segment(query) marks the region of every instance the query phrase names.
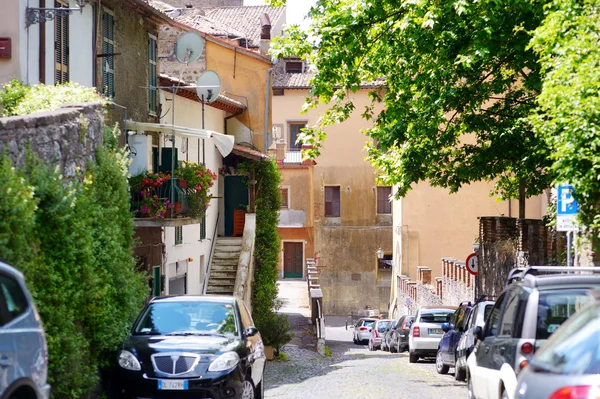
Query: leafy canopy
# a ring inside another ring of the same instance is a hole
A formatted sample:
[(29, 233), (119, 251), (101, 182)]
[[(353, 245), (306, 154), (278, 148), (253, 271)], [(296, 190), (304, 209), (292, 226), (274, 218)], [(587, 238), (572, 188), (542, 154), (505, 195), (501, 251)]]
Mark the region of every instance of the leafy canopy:
[[(306, 130), (302, 139), (316, 146), (309, 156), (318, 156), (325, 127), (344, 121), (354, 109), (353, 94), (361, 88), (361, 82), (385, 79), (385, 88), (369, 92), (372, 104), (362, 111), (364, 118), (373, 119), (373, 127), (365, 131), (378, 145), (370, 146), (368, 160), (381, 171), (381, 183), (398, 184), (398, 196), (404, 196), (416, 182), (427, 180), (433, 185), (449, 188), (453, 192), (472, 181), (493, 180), (497, 182), (496, 191), (506, 197), (516, 197), (519, 180), (524, 179), (528, 195), (539, 194), (550, 182), (547, 142), (537, 137), (526, 117), (536, 105), (535, 99), (541, 88), (537, 56), (528, 46), (532, 32), (544, 19), (543, 1), (533, 0), (484, 0), (476, 2), (465, 0), (444, 1), (418, 0), (397, 1), (319, 0), (309, 13), (312, 20), (308, 33), (292, 27), (285, 38), (275, 38), (273, 54), (278, 57), (297, 55), (309, 58), (316, 71), (306, 109), (322, 103), (330, 105), (316, 127)], [(318, 37), (318, 43), (306, 46), (307, 37)], [(383, 111), (376, 113), (377, 105), (383, 106)], [(275, 0), (270, 3), (275, 6), (283, 1)]]

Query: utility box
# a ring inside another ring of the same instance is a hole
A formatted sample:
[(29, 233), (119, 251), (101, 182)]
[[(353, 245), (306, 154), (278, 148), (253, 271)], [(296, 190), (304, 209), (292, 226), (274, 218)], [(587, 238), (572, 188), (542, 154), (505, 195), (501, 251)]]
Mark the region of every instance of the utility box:
[(12, 57), (11, 38), (7, 37), (0, 37), (0, 58), (10, 58)]

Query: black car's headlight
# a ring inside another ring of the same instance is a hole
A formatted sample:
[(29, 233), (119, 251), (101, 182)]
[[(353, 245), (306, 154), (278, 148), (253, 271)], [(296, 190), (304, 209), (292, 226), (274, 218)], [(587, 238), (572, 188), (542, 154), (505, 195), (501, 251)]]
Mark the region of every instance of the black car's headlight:
[(228, 352), (221, 355), (214, 360), (210, 365), (207, 371), (216, 372), (223, 371), (231, 369), (235, 367), (240, 361), (239, 355), (235, 352)]
[(128, 370), (137, 371), (141, 371), (141, 366), (137, 358), (130, 352), (126, 350), (121, 350), (118, 356), (118, 362), (121, 367)]

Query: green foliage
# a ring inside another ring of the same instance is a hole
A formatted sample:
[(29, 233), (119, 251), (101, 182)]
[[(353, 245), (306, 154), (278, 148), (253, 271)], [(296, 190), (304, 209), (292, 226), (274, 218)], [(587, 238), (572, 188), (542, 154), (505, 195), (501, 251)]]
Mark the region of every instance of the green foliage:
[[(405, 195), (416, 182), (427, 180), (434, 186), (447, 187), (453, 193), (469, 182), (484, 180), (497, 182), (496, 191), (504, 197), (517, 197), (519, 180), (525, 180), (528, 196), (540, 193), (553, 178), (548, 173), (547, 144), (538, 138), (525, 118), (536, 105), (534, 100), (541, 87), (536, 54), (528, 47), (532, 30), (539, 26), (544, 16), (543, 2), (536, 0), (485, 0), (476, 2), (461, 0), (443, 1), (431, 0), (398, 2), (394, 0), (367, 2), (351, 0), (319, 0), (309, 15), (313, 21), (307, 36), (292, 30), (289, 39), (276, 41), (273, 54), (288, 55), (296, 48), (296, 55), (308, 57), (317, 71), (305, 109), (326, 103), (329, 107), (317, 125), (305, 131), (301, 139), (315, 145), (309, 156), (318, 156), (326, 127), (346, 120), (352, 112), (359, 111), (364, 118), (373, 120), (373, 126), (365, 133), (379, 144), (369, 148), (369, 159), (381, 174), (381, 183), (397, 184), (399, 196)], [(364, 82), (381, 82), (385, 89), (372, 89), (369, 96), (372, 103), (363, 110), (355, 110), (354, 96)], [(308, 47), (302, 40), (313, 36), (319, 40)]]
[(328, 346), (325, 346), (324, 349), (324, 353), (326, 357), (330, 357), (334, 355), (333, 354), (331, 350)]
[(100, 102), (105, 104), (106, 100), (101, 97), (94, 88), (84, 87), (72, 82), (53, 86), (47, 86), (43, 84), (39, 84), (32, 86), (25, 85), (14, 79), (0, 89), (0, 105), (2, 108), (1, 116), (5, 116), (24, 115), (39, 111), (56, 109), (65, 104), (89, 102)]
[(281, 361), (289, 361), (290, 359), (288, 355), (284, 352), (283, 351), (279, 351), (274, 357), (276, 360)]
[(538, 99), (539, 109), (530, 119), (537, 133), (546, 143), (550, 149), (549, 157), (552, 161), (552, 170), (555, 174), (555, 183), (569, 182), (574, 185), (576, 198), (580, 204), (580, 221), (589, 228), (597, 232), (600, 228), (600, 77), (598, 70), (600, 63), (600, 53), (597, 48), (600, 41), (600, 10), (598, 2), (594, 0), (577, 1), (573, 0), (555, 0), (548, 6), (548, 15), (542, 25), (536, 30), (532, 46), (540, 57), (543, 75), (543, 84), (541, 93)]
[(275, 162), (271, 161), (252, 162), (248, 161), (240, 165), (240, 170), (254, 176), (256, 180), (256, 195), (255, 208), (256, 216), (255, 263), (255, 273), (253, 286), (252, 305), (253, 318), (265, 344), (277, 348), (292, 340), (287, 315), (277, 313), (282, 304), (277, 300), (278, 290), (277, 284), (278, 274), (277, 269), (280, 251), (280, 240), (277, 230), (281, 200), (279, 189), (281, 181), (281, 175)]
[(133, 233), (133, 221), (129, 211), (128, 160), (126, 151), (117, 148), (114, 133), (107, 129), (104, 148), (98, 149), (95, 162), (89, 164), (86, 172), (77, 179), (66, 181), (56, 168), (51, 167), (29, 152), (24, 170), (15, 170), (6, 156), (0, 157), (0, 178), (4, 182), (0, 187), (0, 256), (24, 272), (40, 313), (47, 336), (49, 355), (49, 377), (54, 396), (64, 398), (80, 398), (91, 392), (98, 380), (98, 370), (108, 365), (119, 342), (125, 337), (145, 298), (147, 289), (144, 277), (136, 273), (132, 255)]
[(192, 162), (182, 161), (174, 172), (175, 177), (185, 180), (189, 186), (185, 190), (187, 194), (188, 204), (188, 214), (191, 216), (200, 216), (204, 214), (212, 198), (212, 194), (210, 194), (210, 189), (213, 185), (217, 177), (216, 173), (205, 167), (205, 165)]

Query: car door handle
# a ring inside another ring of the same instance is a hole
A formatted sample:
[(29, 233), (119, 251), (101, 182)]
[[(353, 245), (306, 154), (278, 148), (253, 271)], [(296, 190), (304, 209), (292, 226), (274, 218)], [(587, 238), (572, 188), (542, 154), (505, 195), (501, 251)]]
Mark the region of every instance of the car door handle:
[(7, 367), (12, 366), (13, 362), (11, 358), (5, 355), (1, 356), (0, 357), (0, 367)]

